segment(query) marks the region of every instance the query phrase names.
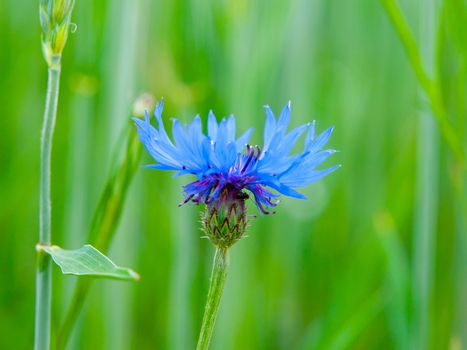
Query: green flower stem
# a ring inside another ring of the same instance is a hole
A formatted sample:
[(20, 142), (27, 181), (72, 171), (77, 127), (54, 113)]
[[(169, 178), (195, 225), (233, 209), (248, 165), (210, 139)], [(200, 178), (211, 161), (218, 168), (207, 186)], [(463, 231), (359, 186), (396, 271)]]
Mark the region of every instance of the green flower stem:
[(221, 300), (225, 281), (229, 264), (229, 253), (228, 248), (223, 248), (217, 247), (215, 253), (208, 296), (202, 323), (202, 327), (200, 333), (196, 350), (204, 350), (208, 349), (212, 335)]
[[(48, 75), (46, 101), (42, 132), (40, 158), (41, 156), (40, 175), (40, 188), (39, 243), (45, 245), (51, 245), (51, 191), (50, 187), (51, 179), (51, 160), (52, 140), (56, 117), (57, 106), (59, 91), (60, 69), (60, 56), (54, 56), (53, 61), (48, 70)], [(36, 277), (36, 296), (35, 319), (35, 335), (34, 348), (37, 350), (49, 349), (50, 345), (50, 324), (51, 302), (51, 261), (50, 257), (42, 252), (38, 252), (38, 257)]]

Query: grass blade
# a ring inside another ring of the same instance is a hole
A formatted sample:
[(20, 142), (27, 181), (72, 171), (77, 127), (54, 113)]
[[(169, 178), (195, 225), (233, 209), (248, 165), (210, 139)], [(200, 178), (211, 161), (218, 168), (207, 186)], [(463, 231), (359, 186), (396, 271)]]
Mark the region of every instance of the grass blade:
[[(107, 183), (100, 201), (95, 213), (89, 236), (96, 242), (97, 249), (106, 252), (115, 234), (124, 205), (127, 192), (140, 161), (142, 147), (135, 130), (131, 129), (126, 151), (124, 158), (109, 179)], [(65, 347), (74, 325), (79, 315), (92, 283), (91, 280), (79, 280), (74, 291), (70, 307), (66, 315), (65, 320), (57, 338), (56, 349), (61, 349)]]

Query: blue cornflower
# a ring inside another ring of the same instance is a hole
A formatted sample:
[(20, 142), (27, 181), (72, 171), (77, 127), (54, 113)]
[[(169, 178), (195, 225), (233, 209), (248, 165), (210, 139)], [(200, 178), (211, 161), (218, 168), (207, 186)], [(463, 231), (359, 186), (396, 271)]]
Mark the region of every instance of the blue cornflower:
[[(262, 213), (269, 214), (268, 209), (277, 205), (280, 194), (301, 199), (307, 198), (296, 189), (315, 182), (337, 169), (340, 164), (320, 171), (315, 169), (336, 150), (321, 150), (329, 139), (334, 128), (329, 128), (315, 138), (315, 122), (305, 124), (287, 132), (290, 119), (290, 101), (282, 110), (277, 121), (270, 108), (266, 106), (266, 118), (263, 147), (253, 146), (248, 143), (252, 128), (236, 139), (236, 128), (234, 115), (218, 123), (212, 111), (208, 116), (207, 135), (203, 134), (201, 118), (197, 115), (188, 126), (182, 125), (177, 119), (173, 119), (172, 134), (174, 142), (167, 136), (162, 119), (163, 101), (156, 105), (154, 114), (159, 128), (152, 127), (147, 111), (144, 120), (134, 118), (140, 138), (147, 150), (157, 163), (147, 166), (155, 169), (176, 171), (176, 176), (191, 174), (197, 179), (184, 187), (185, 197), (184, 202), (206, 203), (206, 209), (202, 222), (207, 235), (217, 247), (229, 247), (243, 236), (247, 225), (245, 202), (249, 197), (248, 193), (253, 194), (256, 205)], [(289, 155), (299, 137), (306, 132), (303, 151), (297, 154)]]
[[(184, 203), (191, 201), (218, 207), (225, 200), (242, 201), (248, 197), (247, 191), (253, 194), (256, 205), (264, 213), (268, 213), (268, 208), (276, 206), (280, 194), (301, 199), (307, 198), (296, 190), (317, 181), (337, 169), (340, 165), (321, 170), (314, 169), (336, 151), (331, 149), (322, 150), (333, 130), (332, 126), (315, 138), (315, 122), (302, 125), (289, 132), (287, 130), (290, 120), (290, 101), (282, 110), (277, 121), (270, 107), (265, 105), (266, 119), (264, 131), (264, 144), (262, 148), (248, 144), (253, 129), (249, 129), (237, 139), (234, 115), (218, 123), (212, 111), (208, 115), (207, 136), (203, 133), (201, 120), (198, 114), (188, 126), (182, 125), (177, 119), (173, 119), (172, 135), (174, 142), (167, 136), (162, 119), (163, 101), (156, 106), (154, 114), (159, 128), (152, 127), (147, 111), (144, 120), (134, 118), (140, 138), (149, 153), (158, 162), (147, 167), (163, 170), (174, 170), (177, 175), (194, 174), (197, 179), (184, 187), (186, 198)], [(303, 150), (300, 154), (289, 155), (299, 137), (307, 131)]]

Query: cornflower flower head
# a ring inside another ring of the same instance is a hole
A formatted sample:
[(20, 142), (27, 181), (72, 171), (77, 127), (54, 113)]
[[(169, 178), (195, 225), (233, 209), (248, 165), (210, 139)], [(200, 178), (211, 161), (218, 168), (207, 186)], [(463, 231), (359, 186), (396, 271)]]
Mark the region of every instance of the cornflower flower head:
[[(189, 125), (184, 126), (178, 120), (173, 118), (172, 135), (174, 142), (170, 139), (165, 129), (162, 118), (163, 100), (156, 107), (154, 114), (159, 128), (152, 127), (147, 111), (144, 120), (134, 118), (140, 138), (148, 152), (158, 162), (147, 167), (162, 170), (171, 170), (176, 172), (176, 176), (190, 174), (196, 177), (194, 181), (184, 186), (185, 198), (182, 204), (190, 202), (207, 204), (202, 221), (207, 235), (216, 246), (229, 247), (243, 236), (246, 229), (247, 219), (245, 202), (251, 194), (258, 209), (264, 214), (271, 213), (270, 209), (278, 204), (280, 195), (303, 199), (307, 198), (296, 189), (315, 182), (337, 169), (340, 165), (320, 170), (315, 169), (336, 151), (331, 149), (323, 150), (324, 146), (330, 138), (333, 128), (329, 128), (317, 136), (315, 134), (315, 122), (305, 124), (287, 132), (290, 121), (290, 102), (285, 105), (277, 120), (269, 106), (265, 106), (266, 114), (263, 147), (248, 144), (253, 129), (248, 130), (236, 139), (236, 118), (232, 115), (218, 123), (212, 111), (208, 114), (207, 135), (203, 133), (201, 120), (198, 114)], [(303, 151), (297, 154), (289, 154), (299, 138), (306, 133)]]

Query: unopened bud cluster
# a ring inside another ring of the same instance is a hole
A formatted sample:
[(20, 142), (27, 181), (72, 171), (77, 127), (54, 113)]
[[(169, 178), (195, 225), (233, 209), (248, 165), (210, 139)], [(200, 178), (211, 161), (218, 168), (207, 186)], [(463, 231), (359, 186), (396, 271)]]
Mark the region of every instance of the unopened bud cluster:
[(71, 14), (75, 0), (40, 0), (40, 21), (42, 29), (42, 48), (44, 56), (49, 66), (52, 67), (59, 64), (61, 55), (67, 40), (69, 30), (70, 26)]
[(132, 114), (136, 117), (140, 117), (140, 118), (144, 117), (145, 113), (145, 111), (153, 111), (155, 107), (155, 99), (151, 94), (147, 93), (143, 93), (136, 99), (133, 105), (133, 109)]
[(223, 248), (228, 248), (238, 241), (244, 236), (248, 222), (246, 211), (245, 201), (248, 197), (245, 193), (238, 191), (226, 188), (220, 196), (220, 200), (213, 203), (208, 204), (205, 211), (202, 215), (202, 220), (203, 228), (207, 236), (216, 247)]

